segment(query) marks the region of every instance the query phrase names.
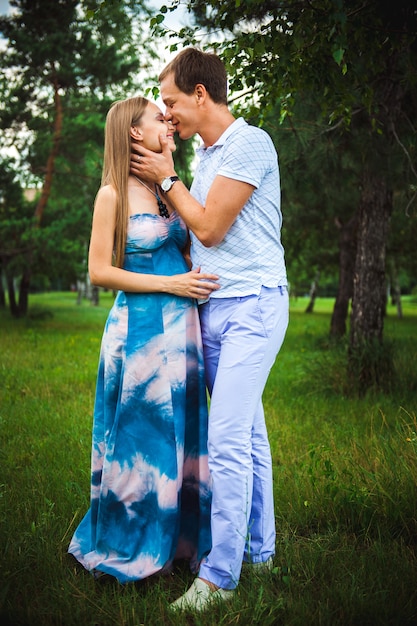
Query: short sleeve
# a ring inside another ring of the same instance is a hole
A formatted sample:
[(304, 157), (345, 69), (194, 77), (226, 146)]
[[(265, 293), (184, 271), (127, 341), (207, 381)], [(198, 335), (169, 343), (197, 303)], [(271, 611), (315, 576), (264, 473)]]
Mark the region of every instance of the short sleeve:
[(266, 173), (275, 167), (277, 162), (277, 155), (271, 139), (268, 134), (261, 129), (247, 125), (234, 135), (228, 143), (218, 170), (216, 174), (251, 184), (257, 189)]

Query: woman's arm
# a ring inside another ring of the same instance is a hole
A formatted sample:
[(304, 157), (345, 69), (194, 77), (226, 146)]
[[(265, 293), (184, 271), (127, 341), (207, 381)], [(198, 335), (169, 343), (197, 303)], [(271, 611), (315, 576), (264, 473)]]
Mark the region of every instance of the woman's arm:
[(128, 292), (147, 293), (155, 292), (168, 293), (179, 296), (203, 299), (213, 291), (220, 287), (217, 282), (218, 276), (207, 273), (200, 273), (199, 269), (181, 274), (170, 276), (149, 275), (132, 272), (116, 267), (112, 265), (116, 218), (115, 214), (116, 200), (115, 190), (108, 185), (99, 190), (96, 200), (93, 217), (92, 229), (89, 252), (89, 276), (92, 284), (113, 290), (120, 290)]

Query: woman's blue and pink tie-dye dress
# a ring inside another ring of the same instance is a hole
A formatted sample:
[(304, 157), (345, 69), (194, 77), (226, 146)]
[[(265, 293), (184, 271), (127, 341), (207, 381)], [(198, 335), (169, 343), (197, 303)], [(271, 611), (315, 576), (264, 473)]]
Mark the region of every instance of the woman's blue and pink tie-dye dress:
[[(174, 558), (189, 559), (193, 571), (197, 570), (199, 562), (210, 549), (210, 483), (207, 459), (207, 410), (201, 338), (196, 300), (157, 293), (144, 294), (119, 292), (108, 317), (103, 336), (98, 375), (93, 425), (91, 505), (72, 538), (69, 551), (88, 570), (110, 574), (122, 582), (142, 579), (169, 567)], [(138, 214), (130, 217), (124, 268), (134, 272), (165, 275), (184, 273), (188, 270), (181, 251), (186, 240), (186, 230), (178, 215), (174, 212), (168, 220), (156, 215)]]

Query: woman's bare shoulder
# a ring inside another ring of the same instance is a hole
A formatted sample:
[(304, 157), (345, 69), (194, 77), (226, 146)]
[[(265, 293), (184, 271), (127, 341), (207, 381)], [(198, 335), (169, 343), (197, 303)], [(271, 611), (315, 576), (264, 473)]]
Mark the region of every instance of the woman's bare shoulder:
[(95, 214), (101, 214), (114, 215), (116, 208), (117, 196), (116, 191), (112, 185), (105, 185), (100, 188), (97, 193), (95, 201), (94, 210)]
[(112, 185), (108, 184), (101, 187), (100, 188), (97, 193), (96, 198), (97, 200), (108, 201), (115, 201), (117, 196), (116, 195), (116, 191), (114, 187)]

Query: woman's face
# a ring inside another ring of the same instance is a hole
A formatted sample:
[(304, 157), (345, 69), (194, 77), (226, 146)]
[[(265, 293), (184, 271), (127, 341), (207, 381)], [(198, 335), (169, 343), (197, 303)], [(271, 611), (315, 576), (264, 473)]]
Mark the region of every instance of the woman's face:
[(149, 102), (141, 118), (139, 125), (131, 128), (131, 134), (133, 139), (142, 143), (144, 147), (155, 152), (161, 152), (161, 148), (159, 138), (160, 134), (164, 134), (168, 142), (169, 147), (173, 153), (176, 148), (174, 139), (175, 129), (175, 125), (170, 121), (166, 121), (162, 112), (156, 104)]

